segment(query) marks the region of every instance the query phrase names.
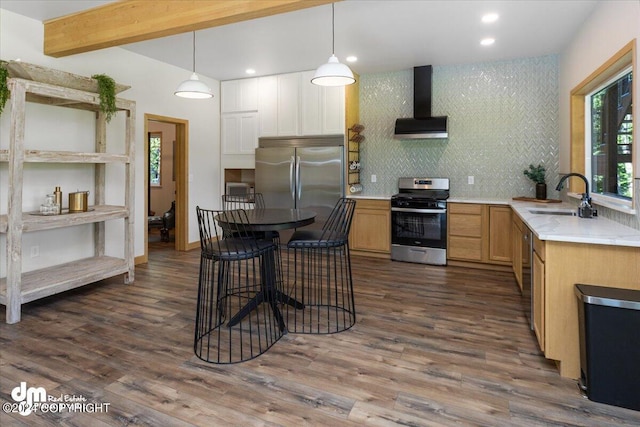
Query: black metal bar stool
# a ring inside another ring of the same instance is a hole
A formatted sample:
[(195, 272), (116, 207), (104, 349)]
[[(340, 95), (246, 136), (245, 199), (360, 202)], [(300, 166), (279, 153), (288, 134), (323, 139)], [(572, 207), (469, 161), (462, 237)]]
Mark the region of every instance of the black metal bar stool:
[[(241, 209), (244, 210), (263, 209), (265, 208), (264, 199), (262, 193), (249, 193), (245, 195), (222, 195), (222, 207), (224, 211), (228, 211)], [(254, 232), (254, 235), (259, 238), (267, 238), (272, 239), (274, 243), (279, 244), (279, 235), (277, 231), (266, 234), (263, 232)]]
[[(245, 210), (264, 209), (265, 205), (264, 198), (262, 193), (249, 193), (242, 195), (222, 195), (222, 207), (224, 211), (241, 209)], [(259, 239), (263, 239), (272, 240), (277, 247), (276, 254), (276, 268), (277, 282), (281, 285), (283, 281), (281, 272), (283, 271), (282, 267), (282, 258), (280, 252), (280, 236), (278, 231), (270, 231), (266, 232), (262, 231), (253, 231), (254, 236)]]
[[(197, 357), (208, 362), (222, 364), (235, 363), (253, 359), (266, 351), (283, 336), (285, 327), (275, 294), (276, 281), (275, 244), (269, 240), (256, 239), (250, 230), (250, 225), (245, 210), (221, 211), (207, 210), (196, 207), (201, 245), (201, 257), (195, 327), (194, 352)], [(225, 230), (221, 236), (217, 229)]]
[(301, 309), (291, 306), (284, 306), (286, 323), (288, 331), (294, 333), (324, 334), (340, 332), (348, 329), (355, 324), (356, 317), (348, 239), (349, 232), (356, 201), (352, 199), (341, 198), (336, 204), (322, 230), (312, 230), (298, 229), (292, 236), (287, 245), (289, 252), (288, 280), (289, 286), (288, 293), (291, 298), (301, 302), (305, 306)]

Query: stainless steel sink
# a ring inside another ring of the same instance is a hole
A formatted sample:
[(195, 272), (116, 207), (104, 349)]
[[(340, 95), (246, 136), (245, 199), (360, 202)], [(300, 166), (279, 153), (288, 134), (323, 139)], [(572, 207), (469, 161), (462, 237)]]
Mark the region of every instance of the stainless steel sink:
[(570, 216), (577, 216), (577, 211), (572, 209), (554, 209), (550, 208), (544, 209), (529, 208), (528, 211), (533, 214), (551, 215)]

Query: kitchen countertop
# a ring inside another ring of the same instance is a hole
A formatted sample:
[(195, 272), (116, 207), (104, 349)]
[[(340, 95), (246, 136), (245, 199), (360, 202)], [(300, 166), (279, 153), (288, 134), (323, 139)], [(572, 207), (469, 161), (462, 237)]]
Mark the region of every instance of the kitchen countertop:
[[(580, 243), (640, 247), (640, 231), (623, 225), (603, 217), (598, 217), (587, 219), (574, 216), (539, 214), (530, 213), (529, 209), (548, 210), (577, 210), (576, 206), (566, 203), (551, 203), (547, 204), (531, 202), (515, 201), (510, 199), (472, 198), (461, 198), (451, 197), (447, 201), (451, 203), (472, 203), (511, 206), (516, 213), (540, 240)], [(363, 199), (390, 200), (391, 196), (349, 195), (348, 198)]]
[(539, 214), (532, 213), (529, 209), (544, 210), (578, 210), (575, 206), (565, 203), (543, 205), (539, 203), (512, 201), (508, 204), (540, 240), (623, 246), (640, 247), (640, 231), (623, 225), (603, 217), (585, 218), (574, 216)]
[(502, 199), (480, 198), (461, 198), (451, 197), (446, 201), (449, 203), (466, 203), (481, 204), (504, 205), (510, 205), (512, 200), (508, 199)]

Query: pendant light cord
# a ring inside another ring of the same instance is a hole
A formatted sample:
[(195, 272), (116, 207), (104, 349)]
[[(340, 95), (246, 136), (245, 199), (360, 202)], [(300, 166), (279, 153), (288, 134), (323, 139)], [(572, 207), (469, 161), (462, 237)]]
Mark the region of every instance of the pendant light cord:
[(332, 3), (332, 54), (335, 55), (335, 20), (334, 3)]
[(195, 35), (195, 31), (193, 31), (193, 67), (193, 71), (195, 74), (196, 70), (195, 65), (196, 46)]

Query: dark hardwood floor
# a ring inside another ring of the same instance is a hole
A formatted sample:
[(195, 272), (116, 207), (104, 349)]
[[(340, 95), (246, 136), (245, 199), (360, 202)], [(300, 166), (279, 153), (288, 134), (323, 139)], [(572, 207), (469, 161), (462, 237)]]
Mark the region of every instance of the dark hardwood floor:
[(453, 267), (434, 267), (353, 256), (353, 271), (356, 295), (357, 323), (352, 329), (336, 335), (286, 335), (265, 354), (249, 362), (233, 365), (210, 365), (193, 356), (193, 330), (199, 251), (175, 252), (172, 244), (154, 243), (148, 264), (137, 266), (135, 284), (125, 286), (119, 277), (23, 306), (22, 321), (15, 325), (0, 324), (0, 399), (4, 404), (14, 402), (10, 391), (21, 383), (46, 389), (47, 395), (86, 398), (84, 412), (35, 413), (25, 416), (0, 410), (0, 426), (228, 426), (341, 426), (345, 425), (476, 426), (600, 426), (640, 425), (640, 412), (596, 403), (581, 396), (575, 381), (561, 378), (552, 363), (543, 358), (523, 316), (519, 293), (511, 274)]

